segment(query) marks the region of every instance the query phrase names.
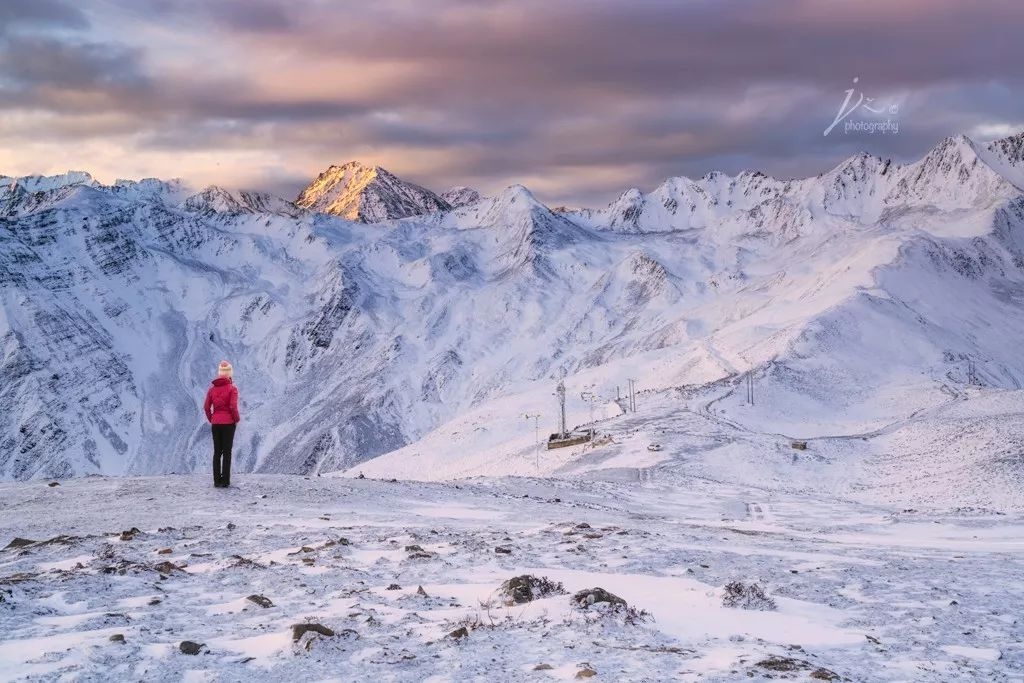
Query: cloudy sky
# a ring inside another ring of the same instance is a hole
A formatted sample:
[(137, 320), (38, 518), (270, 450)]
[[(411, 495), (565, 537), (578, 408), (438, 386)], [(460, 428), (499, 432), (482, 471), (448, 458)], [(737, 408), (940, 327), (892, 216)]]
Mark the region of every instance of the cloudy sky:
[[(182, 177), (194, 183), (269, 190), (290, 198), (325, 166), (353, 159), (380, 166), (439, 191), (461, 183), (489, 192), (521, 182), (550, 204), (604, 204), (631, 185), (650, 190), (666, 177), (755, 168), (782, 177), (815, 175), (861, 149), (898, 160), (917, 158), (944, 136), (961, 132), (985, 140), (1024, 130), (1024, 3), (1019, 0), (618, 0), (376, 0), (367, 3), (311, 0), (1, 0), (0, 5), (0, 174), (15, 175), (83, 169), (108, 182), (118, 177)], [(846, 116), (824, 135), (842, 111)]]

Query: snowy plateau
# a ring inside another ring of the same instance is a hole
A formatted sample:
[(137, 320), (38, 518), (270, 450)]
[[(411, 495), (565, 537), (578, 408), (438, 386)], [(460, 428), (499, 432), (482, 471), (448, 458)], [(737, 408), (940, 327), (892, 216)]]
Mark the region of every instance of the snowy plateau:
[[(779, 180), (758, 172), (669, 179), (651, 192), (629, 189), (605, 209), (549, 209), (518, 184), (489, 197), (462, 186), (440, 194), (354, 161), (325, 170), (293, 202), (269, 195), (152, 179), (102, 184), (84, 172), (0, 180), (0, 680), (613, 680), (1022, 681), (1024, 666), (1024, 134), (990, 142), (953, 136), (908, 165), (859, 154), (814, 179)], [(211, 487), (209, 429), (200, 412), (206, 388), (221, 358), (231, 359), (242, 398), (231, 489)], [(549, 451), (540, 445), (559, 424), (553, 390), (563, 380), (570, 425), (596, 429), (592, 443)], [(630, 379), (638, 389), (634, 406), (625, 396)]]

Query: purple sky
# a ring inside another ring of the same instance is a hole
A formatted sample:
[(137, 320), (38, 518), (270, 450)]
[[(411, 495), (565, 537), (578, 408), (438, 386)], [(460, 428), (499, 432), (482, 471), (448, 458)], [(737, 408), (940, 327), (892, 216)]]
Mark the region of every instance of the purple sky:
[[(666, 177), (752, 168), (782, 177), (815, 175), (861, 149), (900, 161), (919, 157), (944, 136), (961, 132), (982, 140), (1024, 130), (1024, 3), (1019, 0), (786, 0), (736, 1), (380, 0), (370, 3), (256, 0), (3, 0), (0, 4), (0, 175), (86, 169), (107, 182), (117, 177), (179, 176), (196, 183), (269, 190), (290, 198), (325, 166), (353, 159), (381, 166), (438, 191), (465, 183), (489, 193), (519, 181), (551, 204), (605, 204), (629, 186), (651, 189)], [(825, 137), (850, 87), (881, 115), (859, 107)], [(882, 116), (898, 122), (899, 133), (847, 132), (845, 123), (878, 121)]]

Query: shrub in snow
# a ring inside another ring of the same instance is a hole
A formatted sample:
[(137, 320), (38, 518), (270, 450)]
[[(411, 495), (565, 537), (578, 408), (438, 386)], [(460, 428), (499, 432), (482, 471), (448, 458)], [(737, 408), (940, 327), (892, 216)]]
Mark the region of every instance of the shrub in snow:
[(522, 604), (553, 595), (561, 595), (567, 593), (562, 583), (550, 580), (546, 577), (538, 577), (531, 575), (521, 575), (507, 580), (502, 583), (498, 591), (504, 605)]
[(774, 600), (766, 595), (763, 588), (757, 582), (746, 585), (738, 581), (733, 581), (725, 586), (724, 590), (723, 603), (724, 607), (766, 611), (775, 610), (777, 606)]

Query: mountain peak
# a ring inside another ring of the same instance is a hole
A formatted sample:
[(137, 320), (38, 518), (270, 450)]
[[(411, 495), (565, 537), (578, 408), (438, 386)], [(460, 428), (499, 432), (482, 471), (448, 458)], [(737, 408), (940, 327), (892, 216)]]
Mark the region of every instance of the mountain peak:
[(28, 192), (42, 192), (55, 190), (74, 185), (92, 185), (97, 183), (87, 171), (68, 171), (62, 174), (50, 176), (34, 175), (10, 178), (4, 177), (6, 182), (19, 186)]
[(368, 165), (356, 160), (352, 160), (343, 164), (330, 166), (317, 177), (332, 176), (336, 176), (340, 174), (370, 174), (374, 175), (383, 170), (380, 166), (374, 165)]
[(295, 217), (301, 213), (294, 205), (281, 198), (261, 192), (231, 190), (215, 185), (210, 185), (198, 193), (187, 198), (183, 205), (188, 210), (206, 214), (222, 214), (232, 216), (261, 213)]
[(537, 201), (535, 197), (529, 189), (520, 184), (514, 184), (507, 187), (500, 193), (499, 197), (512, 202), (523, 200), (536, 203)]
[(367, 166), (358, 161), (351, 161), (341, 165), (333, 165), (318, 175), (316, 179), (299, 194), (295, 204), (303, 208), (339, 216), (349, 220), (371, 223), (442, 211), (451, 208), (448, 202), (427, 189), (401, 179), (379, 166)]
[(1024, 132), (991, 141), (982, 147), (981, 153), (986, 163), (1018, 188), (1024, 191)]
[(464, 186), (456, 186), (439, 195), (453, 208), (456, 208), (478, 202), (482, 198), (480, 194), (476, 189)]
[(958, 134), (945, 137), (925, 156), (945, 155), (958, 152), (962, 154), (966, 152), (975, 152), (975, 147), (974, 142), (964, 134)]

